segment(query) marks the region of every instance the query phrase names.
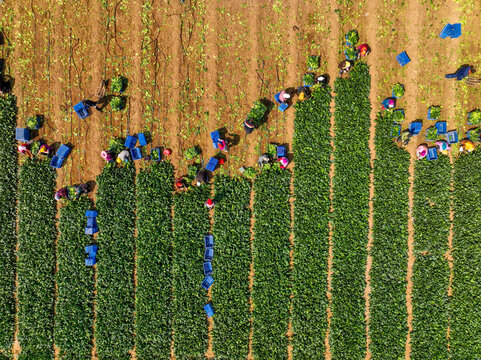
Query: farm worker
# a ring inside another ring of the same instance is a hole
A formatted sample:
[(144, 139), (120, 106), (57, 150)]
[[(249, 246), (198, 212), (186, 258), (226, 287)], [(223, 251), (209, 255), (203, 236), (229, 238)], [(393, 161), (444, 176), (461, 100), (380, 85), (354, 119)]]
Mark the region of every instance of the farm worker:
[(4, 77), (0, 75), (0, 95), (2, 95), (6, 94), (10, 92), (10, 83), (3, 78)]
[(60, 189), (55, 193), (55, 200), (59, 201), (60, 199), (65, 198), (67, 199), (68, 197), (68, 191), (67, 187), (64, 187)]
[(122, 153), (121, 151), (117, 157), (117, 163), (126, 162), (130, 161), (130, 152), (127, 150), (123, 150)]
[(298, 97), (299, 100), (301, 101), (309, 99), (310, 95), (310, 90), (308, 87), (304, 86), (300, 87), (299, 87), (297, 91)]
[(224, 140), (220, 139), (218, 142), (218, 148), (223, 151), (228, 152), (228, 144), (226, 140)]
[(428, 153), (428, 147), (426, 145), (422, 144), (423, 145), (419, 145), (416, 151), (417, 159), (419, 160), (423, 158), (425, 158)]
[(370, 53), (370, 47), (366, 44), (360, 44), (362, 45), (358, 46), (356, 50), (357, 54), (357, 58), (359, 59), (366, 56)]
[(248, 118), (248, 119), (245, 120), (243, 124), (246, 134), (249, 134), (253, 132), (255, 128), (255, 126), (253, 120)]
[(475, 147), (474, 143), (470, 140), (465, 140), (461, 141), (459, 149), (460, 152), (464, 152), (465, 150), (469, 152), (472, 152), (475, 148)]
[(279, 95), (279, 99), (281, 103), (286, 102), (291, 98), (291, 95), (284, 90), (282, 90)]
[(84, 183), (85, 184), (79, 184), (81, 185), (74, 186), (75, 190), (75, 199), (77, 199), (79, 198), (81, 194), (87, 194), (89, 191), (89, 187), (88, 185)]
[(91, 100), (82, 100), (82, 104), (89, 107), (95, 107), (96, 110), (101, 111), (101, 109), (97, 106), (98, 102), (95, 102)]
[(39, 153), (45, 156), (47, 156), (51, 153), (52, 149), (49, 145), (45, 144), (44, 144), (40, 146)]
[(29, 157), (33, 157), (33, 155), (31, 151), (29, 149), (29, 143), (25, 143), (18, 146), (18, 150), (21, 154)]
[(450, 147), (446, 140), (440, 140), (435, 143), (437, 148), (442, 154), (447, 155), (448, 150), (450, 150)]
[(280, 159), (279, 157), (280, 167), (281, 169), (285, 169), (288, 166), (289, 162), (287, 158), (285, 157), (281, 157)]
[(176, 188), (178, 189), (182, 189), (186, 187), (184, 178), (182, 177), (176, 180)]
[(413, 135), (409, 130), (405, 130), (407, 131), (403, 131), (400, 136), (397, 140), (402, 142), (402, 145), (407, 145), (409, 143), (410, 139)]
[(101, 153), (101, 157), (108, 162), (112, 162), (114, 160), (112, 154), (110, 154), (110, 153), (106, 151), (102, 151)]
[(394, 98), (386, 98), (386, 99), (382, 101), (382, 105), (381, 110), (389, 110), (394, 108), (396, 103)]
[(210, 210), (212, 210), (215, 204), (213, 200), (212, 199), (208, 199), (204, 204), (206, 208), (207, 207)]
[(473, 67), (469, 66), (465, 66), (460, 68), (454, 73), (445, 75), (446, 78), (455, 78), (459, 81), (466, 77), (470, 74), (475, 73), (476, 71)]
[(260, 168), (261, 168), (265, 165), (263, 164), (268, 164), (270, 159), (269, 160), (269, 156), (266, 154), (262, 154), (258, 159), (257, 163)]
[(348, 60), (344, 60), (339, 63), (338, 67), (340, 70), (339, 76), (341, 76), (345, 73), (349, 72), (352, 68), (352, 62)]
[(323, 87), (327, 86), (327, 76), (323, 75), (319, 75), (321, 76), (318, 76), (316, 80), (317, 80), (317, 83)]
[(209, 179), (208, 178), (207, 170), (203, 169), (199, 171), (196, 176), (196, 182), (197, 186), (199, 186), (203, 183), (207, 183)]

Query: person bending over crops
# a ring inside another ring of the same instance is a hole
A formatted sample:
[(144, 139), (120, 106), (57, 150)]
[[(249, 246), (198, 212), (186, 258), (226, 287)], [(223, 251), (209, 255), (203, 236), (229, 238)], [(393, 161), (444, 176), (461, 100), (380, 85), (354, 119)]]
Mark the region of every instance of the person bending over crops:
[(123, 150), (122, 153), (121, 151), (117, 157), (117, 163), (126, 162), (130, 161), (130, 152), (127, 150)]
[(4, 95), (5, 94), (10, 93), (10, 83), (4, 79), (4, 78), (1, 74), (0, 77), (0, 95)]
[(426, 157), (428, 153), (428, 147), (426, 145), (422, 144), (423, 145), (419, 145), (416, 151), (417, 159), (419, 160)]
[(282, 169), (284, 169), (288, 166), (289, 162), (287, 158), (288, 157), (281, 157), (280, 159), (279, 157), (280, 167)]
[(448, 150), (450, 150), (450, 147), (446, 140), (440, 140), (435, 143), (438, 150), (440, 152), (445, 155), (447, 155)]
[(469, 140), (462, 140), (460, 144), (459, 151), (462, 152), (466, 152), (464, 151), (471, 152), (475, 149), (475, 145), (474, 145), (473, 141)]
[(401, 133), (402, 134), (398, 137), (397, 141), (401, 141), (403, 146), (408, 144), (410, 140), (413, 135), (409, 130), (406, 130)]
[(47, 156), (49, 156), (52, 151), (52, 149), (49, 145), (45, 144), (42, 144), (39, 149), (39, 153), (42, 155)]
[(252, 119), (249, 118), (245, 120), (243, 124), (246, 134), (249, 134), (253, 132), (255, 128), (255, 127), (254, 123)]
[(370, 52), (371, 51), (369, 46), (366, 44), (362, 44), (356, 49), (357, 55), (357, 59), (359, 59), (362, 57), (366, 57)]
[(226, 140), (222, 140), (221, 138), (218, 142), (218, 148), (223, 151), (228, 152), (228, 144)]
[(204, 204), (206, 208), (207, 207), (210, 210), (212, 210), (215, 204), (213, 200), (212, 199), (208, 199)]
[(196, 182), (197, 186), (199, 186), (204, 183), (207, 183), (208, 181), (208, 175), (206, 170), (204, 169), (203, 169), (199, 171), (196, 176)]
[(300, 101), (307, 100), (310, 98), (311, 93), (309, 87), (304, 86), (302, 86), (297, 89), (298, 98)]
[(282, 90), (279, 95), (279, 100), (281, 103), (286, 102), (288, 102), (290, 100), (291, 96), (289, 93), (284, 90)]
[(326, 87), (327, 85), (327, 76), (325, 75), (321, 75), (319, 76), (318, 76), (316, 80), (318, 85), (319, 84), (322, 87)]
[(30, 158), (34, 156), (33, 155), (29, 148), (31, 142), (27, 142), (29, 143), (26, 143), (19, 145), (17, 149), (18, 149), (19, 153), (20, 153), (23, 155), (30, 157)]
[(339, 63), (338, 67), (340, 70), (339, 76), (343, 77), (342, 76), (343, 74), (348, 72), (352, 69), (353, 65), (354, 64), (350, 61), (348, 60), (344, 60)]
[(459, 81), (463, 79), (468, 76), (468, 75), (476, 72), (476, 71), (473, 67), (469, 66), (464, 66), (460, 68), (454, 73), (445, 75), (446, 78), (456, 78), (457, 81)]
[(183, 177), (179, 178), (178, 178), (175, 183), (176, 187), (178, 190), (186, 188), (186, 186), (185, 181)]

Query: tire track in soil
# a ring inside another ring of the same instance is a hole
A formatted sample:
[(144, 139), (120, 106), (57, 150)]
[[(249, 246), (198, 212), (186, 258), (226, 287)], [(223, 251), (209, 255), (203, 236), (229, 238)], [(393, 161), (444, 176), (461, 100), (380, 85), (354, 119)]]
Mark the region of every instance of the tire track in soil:
[[(327, 43), (328, 50), (324, 55), (327, 59), (327, 67), (330, 78), (330, 86), (332, 87), (338, 72), (337, 64), (339, 60), (339, 47), (340, 27), (339, 16), (334, 11), (338, 9), (336, 0), (325, 0), (329, 15), (329, 26), (330, 30)], [(333, 259), (334, 255), (332, 238), (333, 234), (333, 226), (332, 219), (329, 223), (329, 249), (327, 267), (327, 289), (326, 296), (328, 300), (327, 313), (327, 328), (325, 340), (325, 360), (332, 360), (332, 355), (330, 347), (330, 331), (332, 315), (332, 287), (333, 265)], [(331, 156), (331, 165), (329, 170), (330, 184), (330, 191), (329, 196), (331, 203), (330, 212), (332, 215), (333, 209), (333, 179), (335, 175), (334, 152), (335, 122), (334, 112), (335, 100), (334, 96), (332, 96), (330, 107), (331, 111), (330, 128), (330, 144), (332, 149)]]
[[(405, 83), (410, 85), (406, 87), (405, 94), (405, 100), (411, 113), (417, 117), (419, 112), (419, 104), (417, 100), (418, 87), (417, 85), (419, 61), (420, 57), (418, 52), (419, 36), (419, 3), (414, 0), (409, 0), (407, 7), (407, 14), (408, 23), (405, 28), (406, 30), (413, 29), (407, 42), (405, 50), (412, 60), (406, 67)], [(405, 359), (409, 360), (411, 355), (411, 340), (413, 328), (412, 324), (413, 320), (413, 307), (412, 303), (413, 281), (413, 268), (415, 260), (414, 249), (414, 220), (412, 214), (414, 194), (414, 174), (415, 158), (413, 154), (415, 150), (414, 140), (407, 148), (411, 155), (409, 169), (409, 188), (408, 193), (410, 213), (408, 219), (408, 259), (406, 281), (407, 279), (406, 294), (407, 320), (408, 333), (406, 338)]]

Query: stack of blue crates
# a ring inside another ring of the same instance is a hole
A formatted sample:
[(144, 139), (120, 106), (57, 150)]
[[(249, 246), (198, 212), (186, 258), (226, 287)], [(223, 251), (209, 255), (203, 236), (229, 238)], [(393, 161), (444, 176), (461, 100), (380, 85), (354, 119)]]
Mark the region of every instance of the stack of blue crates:
[(85, 250), (88, 255), (88, 256), (85, 260), (85, 265), (90, 266), (91, 266), (95, 265), (96, 261), (96, 256), (98, 248), (97, 245), (88, 245), (90, 246), (86, 246)]
[(97, 212), (92, 210), (87, 210), (86, 212), (87, 222), (87, 226), (85, 229), (85, 234), (89, 235), (93, 235), (99, 231), (96, 219), (97, 215)]

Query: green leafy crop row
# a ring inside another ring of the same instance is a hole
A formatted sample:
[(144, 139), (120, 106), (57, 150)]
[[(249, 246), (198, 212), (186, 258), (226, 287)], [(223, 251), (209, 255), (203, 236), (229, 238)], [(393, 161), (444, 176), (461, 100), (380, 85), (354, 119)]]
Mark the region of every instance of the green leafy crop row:
[(450, 223), (449, 217), (450, 205), (451, 166), (448, 157), (441, 156), (435, 161), (420, 160), (416, 162), (414, 182), (414, 206), (413, 210), (414, 224), (414, 253), (415, 259), (413, 271), (413, 331), (411, 343), (412, 359), (445, 359), (449, 356), (447, 352), (448, 302), (447, 290), (449, 283), (449, 270), (448, 261), (444, 256), (448, 248), (448, 238)]
[(215, 254), (213, 264), (215, 282), (212, 291), (212, 299), (216, 310), (213, 334), (213, 348), (217, 359), (246, 359), (248, 354), (250, 326), (249, 293), (249, 278), (251, 258), (250, 243), (250, 222), (251, 212), (249, 208), (251, 188), (250, 182), (246, 179), (230, 178), (226, 176), (216, 176), (214, 183), (216, 200), (213, 231), (215, 246)]
[(92, 238), (84, 233), (87, 222), (84, 211), (91, 209), (92, 203), (88, 197), (82, 197), (75, 201), (69, 201), (60, 211), (59, 227), (60, 235), (57, 247), (57, 271), (56, 275), (57, 289), (57, 297), (55, 311), (55, 327), (54, 332), (55, 344), (58, 349), (60, 359), (69, 360), (85, 360), (91, 357), (92, 347), (93, 325), (94, 312), (93, 307), (93, 291), (94, 287), (93, 268), (85, 265), (85, 246), (92, 244)]
[(351, 72), (349, 78), (335, 80), (335, 137), (334, 148), (335, 167), (333, 208), (333, 235), (332, 239), (334, 248), (332, 291), (331, 351), (334, 359), (355, 359), (363, 357), (366, 350), (366, 327), (364, 317), (365, 266), (367, 253), (370, 171), (369, 134), (371, 108), (369, 99), (370, 85), (369, 67), (364, 63), (358, 63)]
[(171, 162), (155, 162), (138, 174), (137, 179), (137, 259), (136, 322), (136, 355), (139, 360), (169, 359), (171, 353), (172, 311), (171, 307), (172, 285), (171, 275), (172, 271), (172, 214), (173, 168)]
[(289, 263), (290, 233), (290, 225), (291, 221), (289, 200), (291, 172), (275, 167), (263, 170), (257, 177), (254, 183), (255, 194), (254, 201), (254, 242), (253, 251), (254, 281), (252, 295), (254, 305), (253, 316), (253, 334), (252, 345), (254, 357), (258, 359), (287, 359), (287, 333), (289, 317), (290, 293), (290, 285), (291, 275)]
[(135, 207), (135, 167), (131, 162), (124, 167), (117, 167), (113, 164), (106, 165), (97, 179), (98, 186), (97, 201), (99, 233), (98, 238), (99, 249), (97, 257), (97, 292), (95, 337), (99, 359), (109, 359), (122, 360), (132, 358), (129, 352), (133, 347), (134, 319), (134, 245)]
[(55, 224), (56, 205), (54, 197), (56, 172), (49, 166), (49, 161), (38, 161), (29, 159), (20, 167), (19, 180), (19, 204), (18, 233), (19, 237), (18, 260), (18, 335), (22, 351), (19, 357), (20, 360), (42, 359), (54, 359), (53, 334), (54, 328), (55, 274), (55, 242), (57, 235), (57, 230)]
[(329, 218), (330, 202), (329, 195), (330, 181), (329, 177), (330, 157), (332, 149), (330, 145), (330, 103), (331, 99), (330, 88), (321, 88), (314, 91), (310, 99), (296, 104), (295, 130), (293, 148), (295, 156), (294, 179), (294, 240), (295, 244), (294, 251), (293, 286), (293, 316), (292, 320), (293, 334), (292, 340), (294, 358), (320, 359), (324, 357), (324, 343), (327, 327), (326, 311), (327, 303), (327, 261), (329, 245)]
[(2, 263), (0, 267), (0, 312), (0, 354), (10, 354), (14, 337), (15, 325), (15, 300), (14, 296), (15, 288), (15, 249), (17, 240), (16, 235), (16, 212), (17, 186), (17, 158), (15, 146), (16, 109), (16, 97), (9, 95), (0, 98), (0, 137), (2, 140), (0, 143), (0, 203), (2, 204), (0, 208), (0, 244)]
[(452, 359), (473, 359), (481, 357), (481, 331), (481, 286), (480, 282), (481, 276), (481, 229), (479, 225), (481, 221), (481, 154), (479, 150), (470, 154), (459, 156), (455, 162), (454, 183), (454, 204), (453, 265), (453, 295), (450, 305), (450, 347)]
[(375, 192), (373, 204), (373, 246), (371, 251), (372, 257), (370, 306), (370, 332), (371, 342), (370, 349), (374, 359), (399, 359), (404, 357), (407, 331), (406, 286), (408, 223), (408, 212), (409, 166), (410, 160), (409, 153), (395, 145), (390, 136), (391, 126), (393, 122), (393, 112), (385, 112), (386, 115), (377, 117), (375, 142), (376, 150), (376, 158), (374, 162), (374, 186)]
[[(203, 308), (207, 300), (206, 291), (200, 286), (204, 277), (202, 268), (204, 252), (204, 237), (208, 232), (210, 227), (208, 209), (203, 205), (209, 196), (210, 192), (208, 187), (202, 186), (179, 194), (174, 197), (174, 216), (173, 223), (174, 227), (173, 272), (174, 277), (173, 310), (174, 350), (176, 358), (185, 359), (202, 358), (207, 348), (207, 326), (206, 317)], [(215, 281), (212, 287), (216, 286)]]

